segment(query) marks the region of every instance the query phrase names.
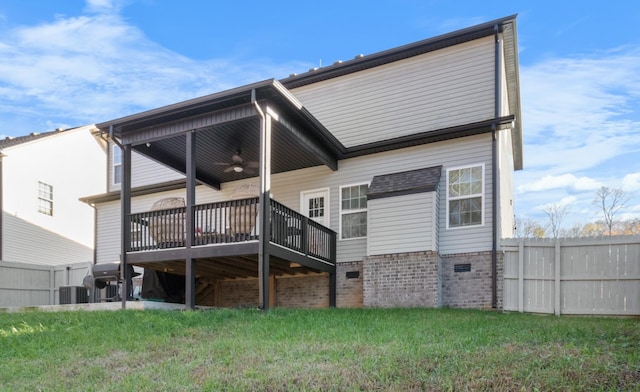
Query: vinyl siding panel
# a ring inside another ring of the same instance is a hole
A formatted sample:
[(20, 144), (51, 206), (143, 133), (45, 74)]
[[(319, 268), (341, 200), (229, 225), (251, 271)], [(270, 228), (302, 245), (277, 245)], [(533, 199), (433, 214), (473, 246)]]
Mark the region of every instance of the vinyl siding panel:
[[(515, 223), (514, 196), (514, 159), (512, 134), (510, 129), (506, 129), (498, 132), (498, 142), (499, 146), (498, 151), (498, 202), (499, 210), (497, 211), (498, 227), (498, 238), (513, 238)], [(503, 57), (501, 69), (502, 74), (501, 79), (501, 98), (500, 115), (505, 116), (509, 114), (509, 94), (506, 82), (505, 66)]]
[[(439, 246), (441, 255), (450, 254), (485, 251), (492, 250), (492, 180), (491, 176), (492, 170), (492, 158), (491, 135), (485, 134), (475, 140), (475, 145), (468, 145), (465, 149), (461, 150), (453, 163), (444, 168), (440, 191), (440, 229)], [(447, 187), (446, 168), (474, 166), (484, 164), (483, 225), (449, 228), (447, 223)]]
[[(3, 238), (3, 261), (37, 263), (50, 265), (86, 262), (93, 260), (94, 232), (94, 209), (78, 199), (84, 196), (103, 193), (105, 189), (104, 169), (106, 162), (104, 147), (91, 133), (93, 127), (88, 126), (61, 132), (35, 140), (3, 149), (2, 167), (3, 173), (3, 227), (1, 231)], [(52, 215), (38, 212), (39, 181), (52, 187)]]
[(93, 259), (93, 248), (68, 238), (25, 220), (5, 213), (3, 219), (3, 261), (52, 265), (69, 264), (89, 262)]
[(97, 233), (96, 256), (96, 263), (120, 261), (120, 201), (114, 202), (103, 203), (96, 205), (97, 213)]
[(499, 209), (497, 218), (498, 220), (498, 238), (512, 238), (514, 234), (515, 219), (514, 200), (514, 171), (511, 132), (510, 130), (502, 130), (498, 136), (498, 142), (500, 146), (498, 155), (499, 159), (498, 172), (499, 179), (498, 200)]
[[(176, 180), (186, 178), (183, 174), (144, 156), (136, 151), (132, 151), (132, 187), (136, 187), (155, 184), (162, 182)], [(108, 176), (108, 181), (109, 191), (116, 191), (121, 189), (119, 184), (113, 184), (113, 144), (110, 144), (109, 153)]]
[[(339, 161), (339, 171), (334, 172), (324, 167), (310, 168), (272, 176), (272, 191), (276, 200), (299, 211), (300, 191), (322, 188), (330, 188), (330, 220), (332, 229), (339, 233), (339, 209), (340, 197), (339, 190), (340, 186), (362, 183), (370, 183), (374, 175), (390, 174), (415, 169), (443, 165), (443, 175), (436, 195), (438, 208), (437, 213), (439, 230), (434, 241), (442, 254), (491, 250), (491, 135), (485, 134), (370, 155)], [(446, 230), (446, 179), (444, 173), (448, 167), (466, 166), (471, 164), (485, 164), (485, 190), (484, 209), (486, 217), (482, 227)], [(361, 260), (367, 253), (367, 239), (354, 240), (338, 240), (337, 251), (339, 261), (350, 261)]]
[(368, 256), (377, 255), (435, 250), (434, 232), (436, 228), (434, 216), (437, 205), (433, 204), (433, 192), (408, 195), (371, 200), (368, 205), (369, 209), (368, 232)]
[(493, 38), (489, 37), (417, 56), (353, 74), (324, 81), (292, 90), (296, 97), (347, 147), (489, 119), (494, 117), (494, 47)]
[[(401, 172), (409, 170), (443, 165), (443, 174), (437, 193), (433, 195), (436, 199), (439, 232), (429, 242), (435, 242), (442, 254), (480, 251), (491, 249), (491, 183), (490, 179), (491, 167), (491, 134), (484, 134), (358, 157), (340, 161), (338, 171), (333, 171), (326, 167), (322, 166), (276, 174), (271, 177), (272, 190), (272, 198), (297, 211), (301, 211), (300, 201), (301, 192), (315, 189), (330, 188), (330, 227), (339, 234), (340, 226), (340, 186), (351, 185), (371, 182), (373, 176)], [(446, 179), (444, 174), (447, 168), (463, 166), (472, 164), (485, 164), (485, 210), (486, 218), (482, 227), (466, 228), (446, 230)], [(99, 260), (109, 261), (119, 255), (119, 201), (98, 206), (99, 216)], [(337, 262), (360, 261), (367, 253), (367, 238), (337, 240)], [(242, 184), (251, 182), (258, 183), (258, 178), (222, 184), (221, 192), (204, 186), (197, 187), (196, 202), (203, 203), (230, 199), (235, 189)], [(132, 202), (132, 212), (149, 210), (154, 201), (164, 197), (175, 196), (184, 197), (184, 190), (135, 198)], [(109, 246), (111, 250), (106, 252), (102, 246)], [(103, 236), (117, 238), (107, 240)], [(424, 206), (424, 201), (420, 201), (420, 206)]]

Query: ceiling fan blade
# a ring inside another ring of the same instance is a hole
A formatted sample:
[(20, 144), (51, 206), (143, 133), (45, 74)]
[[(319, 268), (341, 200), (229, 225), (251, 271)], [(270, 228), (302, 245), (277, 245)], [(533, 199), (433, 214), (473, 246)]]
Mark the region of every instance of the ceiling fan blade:
[(246, 163), (245, 167), (250, 168), (259, 168), (259, 162), (251, 161)]
[(233, 163), (225, 162), (213, 162), (213, 165), (219, 165), (228, 166), (233, 165)]
[(234, 167), (232, 166), (227, 167), (224, 171), (226, 173), (234, 171)]

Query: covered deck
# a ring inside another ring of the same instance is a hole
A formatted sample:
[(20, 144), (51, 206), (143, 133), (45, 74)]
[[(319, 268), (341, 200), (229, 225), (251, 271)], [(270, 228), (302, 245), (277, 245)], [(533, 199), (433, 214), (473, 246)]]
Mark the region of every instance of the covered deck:
[[(129, 264), (153, 270), (187, 276), (185, 261), (190, 255), (194, 261), (195, 276), (200, 284), (213, 284), (218, 280), (242, 278), (258, 278), (260, 234), (257, 218), (259, 205), (259, 197), (195, 205), (190, 209), (193, 224), (187, 227), (187, 207), (180, 207), (130, 214), (129, 222), (135, 234), (130, 239), (127, 257)], [(291, 275), (325, 272), (330, 274), (330, 306), (335, 305), (335, 281), (336, 233), (272, 199), (269, 203), (269, 229), (267, 237), (270, 257), (269, 272), (273, 275)], [(187, 246), (187, 237), (191, 238), (191, 243)]]
[[(122, 152), (121, 211), (121, 255), (122, 263), (185, 276), (185, 306), (190, 309), (196, 306), (196, 282), (225, 280), (241, 278), (258, 278), (260, 307), (267, 310), (270, 305), (270, 285), (274, 276), (316, 273), (329, 273), (329, 306), (335, 306), (336, 276), (336, 233), (275, 200), (271, 196), (271, 174), (324, 165), (335, 171), (345, 149), (320, 122), (316, 119), (275, 79), (262, 82), (99, 124), (97, 126), (109, 140), (120, 146)], [(132, 213), (132, 150), (185, 175), (185, 206)], [(196, 185), (200, 183), (218, 191), (224, 183), (243, 180), (249, 178), (258, 178), (258, 197), (196, 204)]]

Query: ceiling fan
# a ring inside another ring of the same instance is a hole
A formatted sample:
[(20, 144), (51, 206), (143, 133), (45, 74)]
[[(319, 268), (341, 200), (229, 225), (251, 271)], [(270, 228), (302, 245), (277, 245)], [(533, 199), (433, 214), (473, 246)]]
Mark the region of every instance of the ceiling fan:
[(240, 154), (240, 150), (237, 150), (231, 157), (231, 162), (214, 162), (214, 165), (223, 165), (228, 167), (224, 169), (224, 173), (232, 172), (241, 173), (246, 171), (247, 174), (255, 173), (255, 169), (259, 167), (259, 163), (254, 161), (244, 161)]

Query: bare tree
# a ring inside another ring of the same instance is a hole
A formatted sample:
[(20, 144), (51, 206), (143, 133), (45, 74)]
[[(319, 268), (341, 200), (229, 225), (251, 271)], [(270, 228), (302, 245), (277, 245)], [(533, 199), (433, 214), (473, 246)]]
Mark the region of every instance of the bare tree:
[(583, 225), (579, 223), (575, 223), (572, 227), (568, 229), (564, 229), (560, 231), (560, 235), (564, 237), (573, 238), (581, 237), (583, 235), (583, 231), (584, 227)]
[(543, 238), (545, 235), (545, 231), (543, 227), (536, 221), (530, 218), (523, 220), (519, 218), (516, 221), (516, 227), (515, 234), (516, 238)]
[(562, 222), (566, 215), (568, 210), (569, 205), (560, 203), (552, 203), (547, 205), (543, 209), (544, 213), (546, 214), (549, 220), (549, 226), (552, 232), (553, 238), (558, 238), (558, 236)]
[(603, 217), (605, 226), (610, 236), (612, 235), (612, 231), (615, 219), (618, 213), (625, 208), (626, 208), (630, 198), (621, 188), (611, 188), (603, 186), (596, 191), (595, 198), (593, 202), (594, 205), (598, 206), (599, 210)]

